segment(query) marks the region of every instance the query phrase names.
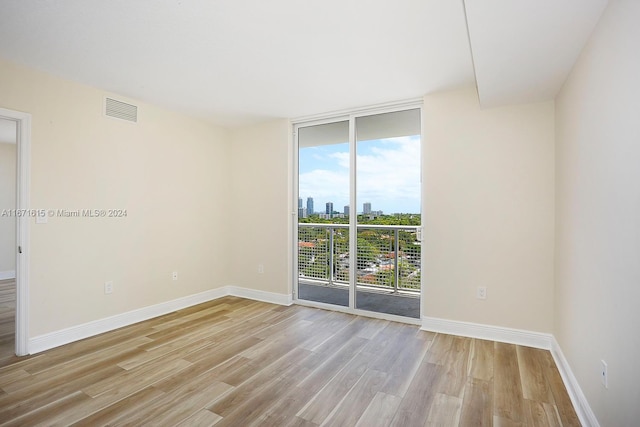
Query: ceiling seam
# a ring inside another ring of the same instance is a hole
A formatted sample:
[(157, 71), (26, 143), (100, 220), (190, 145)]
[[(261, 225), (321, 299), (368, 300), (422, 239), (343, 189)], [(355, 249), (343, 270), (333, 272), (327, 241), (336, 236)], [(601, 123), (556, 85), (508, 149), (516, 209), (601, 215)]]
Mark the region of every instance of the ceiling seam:
[(478, 98), (478, 104), (481, 106), (478, 83), (478, 79), (476, 69), (475, 62), (471, 40), (469, 24), (466, 5), (466, 0), (461, 0), (462, 4), (466, 30), (470, 53), (475, 85), (477, 98)]

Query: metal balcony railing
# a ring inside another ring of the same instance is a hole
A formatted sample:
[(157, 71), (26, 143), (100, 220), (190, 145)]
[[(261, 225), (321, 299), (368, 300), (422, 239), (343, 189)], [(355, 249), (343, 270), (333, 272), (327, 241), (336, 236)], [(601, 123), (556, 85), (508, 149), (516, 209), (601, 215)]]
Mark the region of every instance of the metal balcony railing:
[[(418, 237), (419, 226), (402, 226), (368, 225), (357, 225), (357, 251), (356, 270), (358, 287), (370, 287), (384, 289), (395, 292), (402, 291), (419, 292), (421, 277), (421, 246)], [(316, 282), (323, 282), (330, 285), (349, 285), (349, 226), (345, 224), (322, 224), (300, 223), (298, 227), (298, 270), (300, 279)]]

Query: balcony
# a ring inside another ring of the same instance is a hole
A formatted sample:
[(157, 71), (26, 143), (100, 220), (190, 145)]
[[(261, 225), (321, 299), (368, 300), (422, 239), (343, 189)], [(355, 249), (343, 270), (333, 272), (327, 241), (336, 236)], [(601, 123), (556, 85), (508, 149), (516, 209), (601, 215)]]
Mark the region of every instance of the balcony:
[[(371, 310), (419, 318), (419, 300), (421, 276), (421, 249), (417, 226), (383, 225), (371, 225), (363, 224), (357, 226), (356, 282), (357, 286), (356, 308), (368, 309), (365, 305), (370, 304)], [(299, 223), (298, 228), (298, 270), (300, 287), (300, 297), (304, 298), (303, 293), (316, 295), (312, 300), (340, 305), (348, 306), (349, 267), (350, 258), (349, 247), (349, 226), (345, 224), (319, 224)], [(392, 308), (400, 304), (404, 309)], [(310, 288), (310, 286), (321, 287), (326, 289)], [(407, 303), (411, 306), (408, 310)]]

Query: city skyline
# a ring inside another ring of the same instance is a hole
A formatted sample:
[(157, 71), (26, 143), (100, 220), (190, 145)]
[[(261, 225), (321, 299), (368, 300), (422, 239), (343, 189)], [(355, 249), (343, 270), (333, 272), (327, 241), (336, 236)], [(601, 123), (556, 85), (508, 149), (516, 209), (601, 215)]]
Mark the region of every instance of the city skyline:
[[(343, 212), (339, 212), (334, 208), (335, 204), (330, 201), (322, 203), (320, 205), (324, 204), (325, 208), (324, 212), (317, 212), (312, 209), (310, 211), (309, 206), (313, 206), (315, 203), (315, 199), (312, 197), (306, 197), (306, 207), (303, 206), (303, 198), (299, 197), (298, 207), (299, 211), (303, 209), (305, 213), (309, 215), (314, 214), (328, 213), (329, 205), (331, 205), (331, 213), (342, 213), (345, 215), (349, 215), (350, 209), (350, 205), (343, 205)], [(372, 204), (369, 202), (364, 202), (363, 207), (361, 211), (356, 211), (357, 214), (368, 214), (376, 212), (377, 213), (384, 212), (380, 210), (376, 210), (372, 209)]]

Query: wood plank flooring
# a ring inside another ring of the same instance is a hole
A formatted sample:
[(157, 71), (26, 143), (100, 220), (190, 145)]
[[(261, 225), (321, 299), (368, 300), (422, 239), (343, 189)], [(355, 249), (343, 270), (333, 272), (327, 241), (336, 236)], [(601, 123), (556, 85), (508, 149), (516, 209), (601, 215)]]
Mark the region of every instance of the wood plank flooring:
[(60, 425), (93, 426), (109, 425), (200, 426), (521, 426), (579, 426), (579, 422), (549, 351), (422, 331), (414, 326), (300, 306), (284, 307), (232, 297), (227, 297), (25, 358), (0, 359), (0, 426)]
[(11, 359), (14, 353), (15, 344), (15, 312), (16, 296), (15, 279), (8, 280), (0, 280), (0, 367), (3, 361)]

